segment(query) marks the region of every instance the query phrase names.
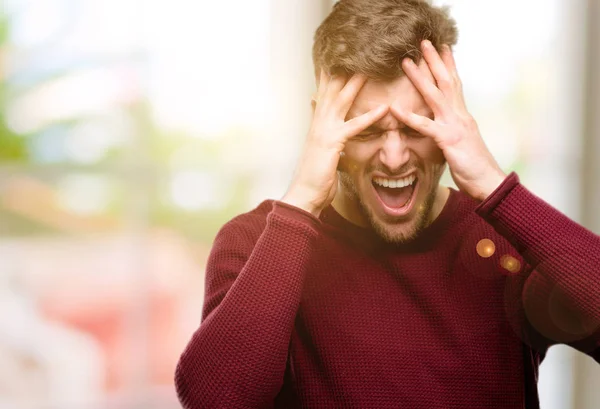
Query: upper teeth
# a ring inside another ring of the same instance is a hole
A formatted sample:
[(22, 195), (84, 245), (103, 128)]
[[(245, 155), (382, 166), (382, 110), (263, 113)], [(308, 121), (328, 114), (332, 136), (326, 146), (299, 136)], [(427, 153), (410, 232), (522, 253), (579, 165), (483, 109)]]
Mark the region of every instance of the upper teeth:
[(395, 188), (402, 188), (413, 184), (416, 179), (416, 175), (412, 175), (402, 179), (394, 179), (378, 178), (380, 177), (374, 178), (374, 182), (379, 185), (384, 187)]

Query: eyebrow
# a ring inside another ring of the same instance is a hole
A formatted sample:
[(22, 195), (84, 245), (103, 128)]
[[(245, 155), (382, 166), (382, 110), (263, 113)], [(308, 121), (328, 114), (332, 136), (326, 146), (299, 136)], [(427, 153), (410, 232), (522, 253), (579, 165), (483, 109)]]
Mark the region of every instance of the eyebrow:
[[(373, 124), (358, 134), (359, 135), (373, 133), (382, 132), (386, 130), (380, 126)], [(428, 110), (425, 115), (421, 114), (420, 115), (424, 116), (429, 119), (434, 120), (434, 115), (432, 111)], [(414, 129), (402, 123), (401, 125), (403, 125), (398, 129), (407, 129), (414, 130)], [(359, 115), (358, 115), (354, 117), (361, 116)], [(349, 118), (352, 119), (354, 118)]]
[(376, 125), (372, 125), (370, 126), (358, 134), (366, 134), (371, 133), (382, 132), (384, 129), (381, 127)]
[[(367, 128), (358, 134), (360, 135), (365, 134), (376, 133), (385, 131), (385, 129), (377, 125), (372, 125)], [(415, 130), (414, 129), (407, 125), (402, 123), (399, 129), (403, 130), (407, 129), (411, 130)]]

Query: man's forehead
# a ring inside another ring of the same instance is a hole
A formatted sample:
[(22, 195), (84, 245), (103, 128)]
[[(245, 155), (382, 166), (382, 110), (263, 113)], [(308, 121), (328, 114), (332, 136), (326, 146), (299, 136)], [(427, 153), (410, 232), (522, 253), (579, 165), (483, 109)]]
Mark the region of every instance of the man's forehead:
[(390, 105), (397, 104), (418, 114), (426, 116), (431, 116), (432, 112), (418, 91), (406, 76), (396, 80), (387, 82), (380, 82), (369, 80), (366, 82), (355, 99), (348, 113), (348, 117), (351, 118), (361, 115), (373, 109), (382, 104)]

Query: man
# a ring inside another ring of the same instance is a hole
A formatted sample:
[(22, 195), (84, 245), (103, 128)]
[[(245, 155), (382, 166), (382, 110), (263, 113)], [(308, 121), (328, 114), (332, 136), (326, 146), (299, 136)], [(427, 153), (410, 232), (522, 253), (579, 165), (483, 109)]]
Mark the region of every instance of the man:
[[(560, 213), (521, 185), (516, 174), (505, 175), (487, 148), (465, 104), (452, 52), (458, 33), (445, 9), (438, 9), (421, 0), (341, 0), (316, 32), (313, 56), (318, 79), (312, 124), (291, 186), (282, 200), (268, 201), (227, 223), (217, 235), (208, 263), (203, 321), (180, 359), (176, 375), (177, 392), (184, 408), (538, 408), (536, 384), (538, 365), (551, 344), (566, 343), (600, 361), (600, 238)], [(447, 164), (459, 191), (438, 185)]]

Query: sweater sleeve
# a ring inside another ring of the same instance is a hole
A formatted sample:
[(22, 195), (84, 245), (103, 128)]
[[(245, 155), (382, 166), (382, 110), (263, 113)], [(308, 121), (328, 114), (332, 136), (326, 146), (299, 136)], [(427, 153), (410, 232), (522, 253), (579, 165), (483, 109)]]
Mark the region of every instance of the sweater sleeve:
[(282, 385), (287, 361), (288, 349), (296, 313), (299, 305), (303, 280), (318, 231), (319, 220), (308, 213), (280, 202), (274, 202), (262, 231), (258, 230), (256, 224), (236, 218), (224, 226), (216, 237), (207, 265), (206, 276), (206, 290), (202, 322), (180, 358), (175, 375), (175, 383), (179, 399), (185, 409), (211, 408), (270, 408)]
[(513, 171), (491, 195), (476, 208), (476, 212), (492, 225), (494, 229), (511, 243), (529, 265), (529, 272), (521, 288), (520, 300), (525, 323), (531, 331), (528, 336), (537, 339), (534, 343), (539, 345), (540, 339), (546, 339), (546, 347), (556, 343), (568, 344), (598, 360), (598, 353), (600, 346), (600, 237), (575, 222), (532, 193), (521, 184), (517, 175)]

